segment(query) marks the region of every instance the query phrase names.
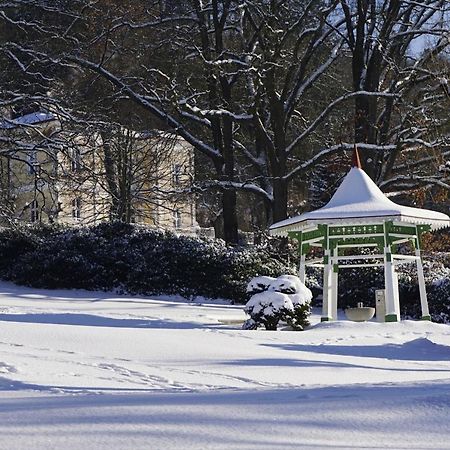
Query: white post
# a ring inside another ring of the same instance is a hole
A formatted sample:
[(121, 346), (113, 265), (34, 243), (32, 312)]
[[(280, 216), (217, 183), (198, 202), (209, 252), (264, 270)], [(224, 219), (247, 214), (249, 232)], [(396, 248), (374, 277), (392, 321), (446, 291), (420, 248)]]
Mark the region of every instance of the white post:
[(304, 285), (305, 283), (305, 268), (306, 258), (304, 254), (301, 254), (300, 258), (299, 273), (298, 275), (300, 280)]
[(332, 319), (332, 305), (331, 307), (332, 299), (332, 263), (330, 255), (330, 252), (327, 248), (324, 253), (325, 261), (323, 280), (323, 309), (321, 321), (328, 321)]
[(331, 296), (332, 294), (331, 303), (331, 316), (333, 320), (337, 320), (337, 315), (338, 293), (338, 249), (334, 247), (333, 252), (332, 264), (331, 287)]
[(385, 322), (396, 322), (400, 320), (399, 307), (398, 285), (397, 276), (394, 265), (392, 259), (391, 249), (389, 245), (384, 247), (385, 275), (385, 295), (386, 311)]
[(430, 316), (427, 298), (426, 290), (425, 285), (425, 281), (421, 256), (421, 252), (418, 247), (415, 252), (416, 256), (418, 257), (416, 261), (417, 266), (417, 270), (419, 290), (421, 304), (422, 314), (422, 320), (431, 320), (431, 316)]

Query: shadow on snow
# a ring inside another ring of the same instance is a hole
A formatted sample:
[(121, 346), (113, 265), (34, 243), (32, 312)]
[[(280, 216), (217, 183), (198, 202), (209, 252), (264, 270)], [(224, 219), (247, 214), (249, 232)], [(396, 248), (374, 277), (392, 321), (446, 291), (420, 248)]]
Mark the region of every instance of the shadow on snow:
[[(126, 318), (125, 319), (100, 316), (89, 314), (67, 313), (45, 314), (35, 313), (37, 314), (0, 314), (0, 321), (11, 322), (34, 323), (46, 324), (69, 325), (96, 327), (123, 328), (140, 328), (147, 329), (151, 328), (172, 329), (187, 329), (204, 328), (207, 326), (200, 323), (192, 322), (178, 322), (165, 319), (153, 318), (138, 319)], [(207, 328), (211, 328), (210, 324)]]
[(292, 351), (317, 353), (331, 355), (360, 357), (365, 358), (374, 358), (394, 360), (417, 361), (450, 361), (450, 347), (445, 345), (435, 343), (426, 338), (419, 338), (400, 344), (368, 345), (361, 345), (347, 346), (338, 344), (334, 345), (329, 345), (325, 344), (315, 345), (285, 344), (264, 344), (265, 346)]

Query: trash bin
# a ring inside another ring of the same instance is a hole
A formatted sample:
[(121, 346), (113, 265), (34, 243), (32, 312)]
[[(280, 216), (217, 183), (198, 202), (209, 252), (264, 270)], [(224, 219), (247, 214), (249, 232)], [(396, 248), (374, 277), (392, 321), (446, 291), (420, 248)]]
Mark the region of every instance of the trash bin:
[(385, 289), (375, 290), (376, 315), (376, 318), (378, 322), (385, 322), (386, 309), (385, 298)]

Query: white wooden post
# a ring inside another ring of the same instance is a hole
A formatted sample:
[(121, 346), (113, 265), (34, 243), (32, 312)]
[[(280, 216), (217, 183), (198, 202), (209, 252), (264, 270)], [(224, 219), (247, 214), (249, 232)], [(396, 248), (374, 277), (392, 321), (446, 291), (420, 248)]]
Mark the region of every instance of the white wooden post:
[(385, 275), (385, 297), (386, 311), (385, 322), (394, 322), (399, 321), (400, 317), (399, 312), (398, 289), (398, 281), (396, 281), (397, 277), (392, 259), (391, 249), (390, 246), (384, 246), (384, 257), (385, 267), (384, 271)]
[(305, 268), (306, 258), (302, 251), (300, 258), (299, 273), (298, 275), (300, 280), (303, 284), (305, 284)]
[(327, 321), (332, 320), (332, 262), (330, 252), (327, 248), (324, 253), (325, 265), (324, 264), (323, 287), (323, 309), (321, 321)]
[(416, 248), (415, 255), (416, 253), (417, 258), (416, 262), (417, 266), (417, 270), (419, 290), (421, 304), (422, 316), (422, 320), (431, 320), (431, 316), (430, 316), (427, 298), (426, 290), (425, 285), (425, 281), (421, 256), (421, 252), (419, 248)]
[(393, 264), (394, 269), (393, 276), (393, 285), (394, 301), (394, 305), (397, 316), (397, 321), (400, 321), (400, 306), (399, 293), (398, 278), (398, 274), (395, 268), (395, 265)]
[(331, 287), (331, 316), (333, 320), (337, 320), (337, 315), (338, 293), (338, 249), (334, 247), (333, 252), (332, 264)]
[(389, 237), (389, 229), (392, 224), (391, 222), (387, 223), (385, 221), (383, 225), (384, 233), (384, 263), (385, 285), (385, 303), (386, 309), (385, 322), (396, 322), (400, 320), (399, 294), (398, 291), (398, 280), (393, 261)]

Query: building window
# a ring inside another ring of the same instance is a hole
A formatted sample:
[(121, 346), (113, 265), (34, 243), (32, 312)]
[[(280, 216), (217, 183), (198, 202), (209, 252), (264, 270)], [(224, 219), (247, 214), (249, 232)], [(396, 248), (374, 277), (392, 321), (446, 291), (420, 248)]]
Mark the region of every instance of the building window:
[(71, 159), (71, 168), (72, 172), (77, 172), (81, 170), (81, 150), (78, 148), (76, 148), (72, 150)]
[(27, 156), (28, 173), (31, 175), (31, 174), (35, 174), (37, 170), (36, 170), (38, 165), (37, 152), (34, 150), (33, 150), (29, 152)]
[(173, 183), (174, 185), (178, 185), (181, 183), (182, 165), (180, 164), (173, 164), (172, 167), (172, 175)]
[(37, 200), (33, 200), (30, 205), (30, 220), (31, 222), (35, 222), (39, 221), (39, 213), (38, 204)]
[(180, 229), (182, 224), (181, 212), (177, 209), (178, 210), (174, 210), (173, 214), (173, 218), (174, 228), (176, 229)]
[(72, 218), (76, 220), (82, 219), (81, 218), (81, 199), (78, 197), (72, 200)]

